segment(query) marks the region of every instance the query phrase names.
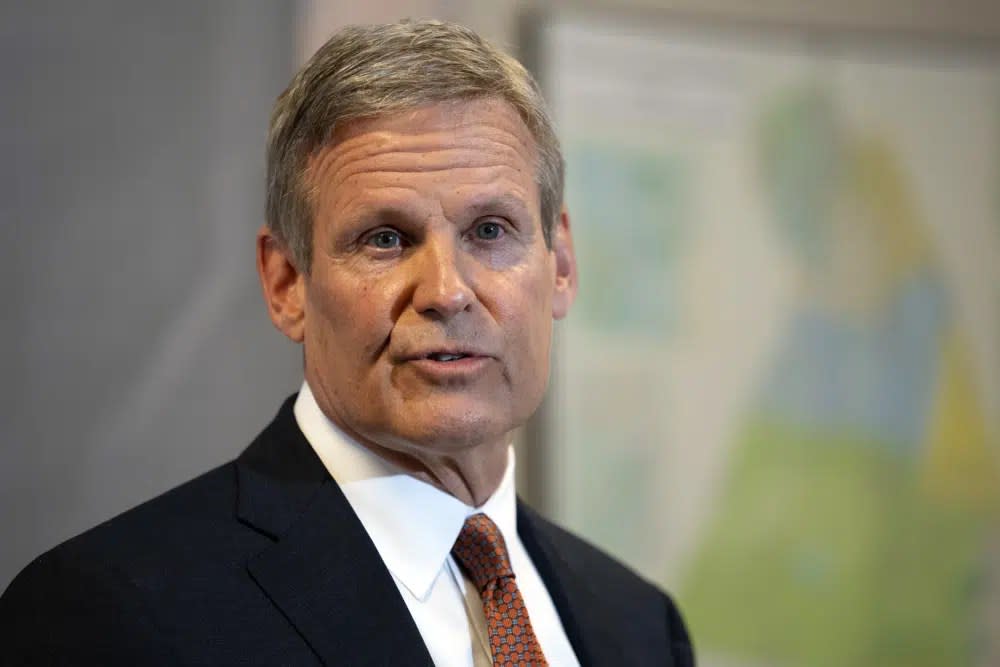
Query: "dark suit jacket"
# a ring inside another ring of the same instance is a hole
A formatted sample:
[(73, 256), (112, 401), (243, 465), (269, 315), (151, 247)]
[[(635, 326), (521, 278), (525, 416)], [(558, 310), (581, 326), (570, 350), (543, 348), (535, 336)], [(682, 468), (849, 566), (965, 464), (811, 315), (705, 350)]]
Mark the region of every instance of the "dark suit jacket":
[[(431, 665), (430, 657), (391, 576), (356, 515), (296, 425), (290, 398), (274, 420), (239, 458), (60, 545), (32, 562), (0, 597), (0, 664), (177, 665), (281, 664), (296, 665)], [(570, 640), (583, 665), (693, 665), (692, 651), (683, 622), (669, 598), (616, 562), (519, 504), (517, 530), (551, 595)]]

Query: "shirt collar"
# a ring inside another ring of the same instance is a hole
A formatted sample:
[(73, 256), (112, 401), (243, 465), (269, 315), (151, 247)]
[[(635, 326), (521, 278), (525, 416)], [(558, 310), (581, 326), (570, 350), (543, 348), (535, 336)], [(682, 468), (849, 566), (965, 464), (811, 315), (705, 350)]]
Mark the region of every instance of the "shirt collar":
[(441, 573), (467, 516), (482, 512), (492, 519), (508, 542), (516, 539), (515, 458), (513, 448), (509, 446), (507, 465), (499, 486), (487, 501), (478, 508), (468, 506), (449, 494), (408, 474), (349, 437), (322, 413), (308, 384), (304, 381), (294, 407), (294, 414), (302, 432), (342, 491), (367, 531), (385, 564), (395, 577), (418, 599), (425, 600), (437, 578)]

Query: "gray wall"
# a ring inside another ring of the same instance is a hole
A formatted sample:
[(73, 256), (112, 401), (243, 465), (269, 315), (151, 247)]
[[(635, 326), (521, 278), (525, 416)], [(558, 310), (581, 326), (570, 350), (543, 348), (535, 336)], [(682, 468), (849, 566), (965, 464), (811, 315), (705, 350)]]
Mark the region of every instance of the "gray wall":
[(176, 0), (169, 3), (91, 2), (9, 3), (0, 10), (0, 111), (3, 320), (2, 412), (0, 455), (0, 591), (33, 556), (92, 525), (236, 455), (273, 414), (280, 400), (300, 382), (299, 351), (269, 325), (254, 272), (253, 234), (262, 221), (263, 147), (269, 109), (295, 68), (293, 5), (275, 0), (211, 2)]

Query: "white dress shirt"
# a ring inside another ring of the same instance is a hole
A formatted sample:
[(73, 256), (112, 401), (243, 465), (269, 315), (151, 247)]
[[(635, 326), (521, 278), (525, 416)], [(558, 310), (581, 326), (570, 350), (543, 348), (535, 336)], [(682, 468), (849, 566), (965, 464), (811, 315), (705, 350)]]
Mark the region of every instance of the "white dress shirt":
[(402, 471), (347, 436), (322, 413), (307, 383), (303, 384), (293, 410), (299, 427), (356, 512), (393, 578), (437, 667), (477, 667), (491, 662), (481, 599), (450, 553), (467, 516), (480, 512), (490, 517), (504, 536), (513, 570), (537, 638), (550, 665), (571, 667), (579, 665), (551, 599), (517, 533), (513, 448), (509, 449), (507, 467), (498, 489), (480, 508), (469, 507), (449, 494)]

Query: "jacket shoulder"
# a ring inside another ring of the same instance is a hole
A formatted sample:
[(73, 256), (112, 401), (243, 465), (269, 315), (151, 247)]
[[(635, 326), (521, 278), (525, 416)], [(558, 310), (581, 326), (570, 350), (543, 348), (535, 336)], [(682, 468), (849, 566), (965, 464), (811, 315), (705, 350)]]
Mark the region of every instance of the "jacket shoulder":
[(218, 540), (220, 534), (239, 526), (235, 519), (236, 493), (235, 465), (231, 462), (218, 467), (116, 516), (55, 547), (39, 557), (38, 561), (117, 564), (132, 563), (141, 568), (144, 563), (183, 560), (191, 545), (199, 544), (199, 551)]
[(33, 560), (20, 572), (0, 598), (0, 632), (6, 639), (5, 664), (139, 664), (175, 664), (155, 612), (155, 591), (194, 561), (193, 544), (205, 545), (204, 535), (213, 532), (226, 534), (228, 525), (234, 523), (235, 471), (230, 463), (204, 474), (60, 544)]
[(550, 542), (558, 556), (571, 570), (584, 574), (591, 586), (598, 590), (613, 592), (615, 597), (642, 604), (653, 602), (666, 595), (659, 587), (645, 579), (615, 558), (593, 544), (529, 509), (523, 508), (537, 532)]
[(557, 560), (558, 564), (585, 582), (596, 600), (606, 607), (606, 617), (621, 625), (620, 633), (631, 637), (633, 646), (643, 644), (659, 645), (665, 634), (666, 644), (665, 649), (671, 654), (673, 666), (684, 667), (695, 665), (691, 642), (686, 626), (676, 604), (671, 596), (601, 549), (522, 505), (520, 509), (523, 517), (537, 535), (532, 538), (549, 545), (551, 560)]

